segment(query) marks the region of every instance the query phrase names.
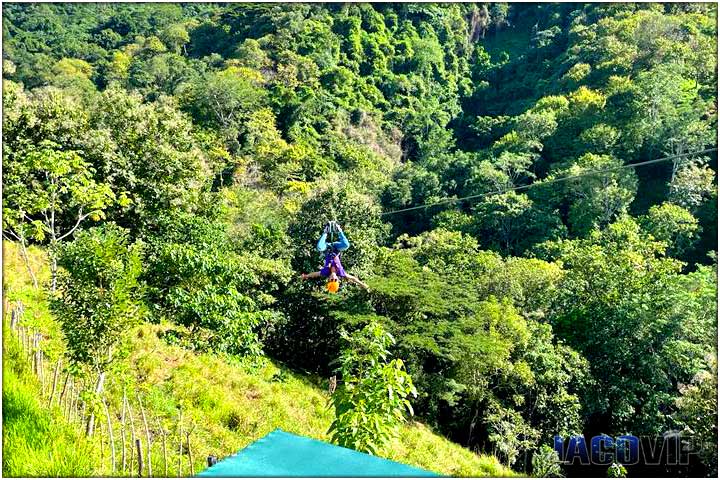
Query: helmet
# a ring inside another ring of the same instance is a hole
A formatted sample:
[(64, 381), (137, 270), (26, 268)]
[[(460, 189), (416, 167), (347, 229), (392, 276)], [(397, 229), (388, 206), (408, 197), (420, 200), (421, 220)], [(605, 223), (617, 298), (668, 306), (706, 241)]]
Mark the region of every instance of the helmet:
[(331, 293), (337, 293), (339, 289), (339, 281), (337, 280), (329, 280), (326, 285), (327, 290)]

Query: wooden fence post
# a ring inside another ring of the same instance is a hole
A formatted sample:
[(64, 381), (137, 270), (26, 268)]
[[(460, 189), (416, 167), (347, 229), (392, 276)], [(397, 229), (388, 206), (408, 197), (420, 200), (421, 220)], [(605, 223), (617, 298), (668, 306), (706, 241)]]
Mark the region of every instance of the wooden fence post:
[(101, 467), (103, 465), (104, 455), (104, 430), (102, 422), (100, 422), (99, 425), (100, 448), (100, 463)]
[(80, 397), (84, 391), (86, 386), (85, 380), (81, 381), (76, 390), (76, 405), (80, 408), (76, 408), (76, 414), (79, 418), (79, 422), (81, 426), (84, 424), (85, 412), (87, 406), (85, 401)]
[(72, 380), (70, 380), (70, 382), (68, 386), (67, 395), (65, 402), (64, 410), (65, 416), (69, 422), (71, 422), (70, 413), (70, 407), (71, 409), (73, 391)]
[(29, 360), (32, 364), (32, 369), (34, 374), (37, 375), (37, 353), (36, 355), (37, 347), (37, 332), (33, 331), (31, 339), (29, 340), (31, 345), (28, 354)]
[(158, 416), (156, 420), (161, 433), (163, 442), (164, 475), (167, 479), (168, 475), (168, 468), (167, 453), (166, 432)]
[(142, 454), (141, 441), (139, 438), (135, 440), (137, 450), (138, 460), (138, 477), (141, 477), (142, 475), (143, 459)]
[(41, 342), (41, 335), (38, 331), (35, 334), (35, 346), (36, 368), (36, 375), (41, 383), (41, 392), (43, 387), (42, 382), (42, 374), (41, 355), (42, 353), (40, 348)]
[(50, 395), (48, 404), (48, 408), (52, 407), (52, 405), (54, 398), (57, 386), (58, 377), (61, 363), (61, 359), (58, 359), (55, 369), (53, 378), (52, 389)]
[(71, 422), (74, 422), (77, 416), (78, 387), (73, 379), (72, 384), (72, 388), (71, 395), (69, 399), (70, 403), (69, 404), (69, 418)]
[(183, 433), (182, 428), (182, 410), (180, 410), (179, 417), (178, 425), (179, 433), (178, 435), (179, 439), (178, 464), (178, 477), (183, 477), (182, 470), (182, 459), (183, 455), (182, 438)]
[(121, 420), (121, 425), (122, 447), (122, 468), (123, 476), (126, 472), (126, 404), (126, 396), (125, 389), (123, 389), (122, 407)]
[(76, 386), (74, 382), (73, 387), (73, 396), (70, 410), (71, 422), (75, 422), (80, 413), (78, 409), (79, 407), (78, 403), (79, 401), (79, 389), (81, 388), (81, 384), (79, 382)]
[[(127, 403), (128, 413), (130, 419), (131, 429), (131, 443), (135, 443), (136, 437), (136, 432), (134, 422), (134, 417), (129, 399), (127, 399)], [(132, 467), (133, 467), (134, 457), (134, 450), (131, 444), (131, 454), (130, 465), (131, 471), (134, 471)]]
[(42, 368), (41, 361), (41, 356), (40, 343), (41, 337), (39, 332), (35, 332), (35, 347), (36, 375), (40, 381), (41, 385), (41, 393), (43, 389), (42, 373), (41, 368)]
[(194, 468), (192, 455), (190, 439), (190, 436), (195, 427), (194, 426), (186, 433), (187, 443), (187, 448), (190, 466), (191, 477), (194, 477)]
[(62, 403), (65, 396), (66, 390), (70, 378), (70, 374), (69, 371), (66, 375), (62, 390), (59, 397), (58, 402), (62, 410)]
[(40, 347), (42, 338), (42, 334), (40, 334), (38, 340), (38, 358), (40, 375), (41, 383), (41, 391), (44, 396), (46, 393), (46, 389), (47, 385), (45, 368), (44, 353)]
[(148, 477), (152, 477), (152, 471), (151, 448), (151, 440), (150, 433), (144, 409), (142, 404), (141, 397), (139, 393), (137, 393), (137, 397), (145, 430), (147, 443), (147, 469)]
[(109, 439), (111, 451), (111, 471), (114, 475), (116, 467), (115, 450), (115, 445), (112, 427), (112, 423), (111, 418), (107, 404), (103, 397), (102, 402), (106, 416), (109, 435)]

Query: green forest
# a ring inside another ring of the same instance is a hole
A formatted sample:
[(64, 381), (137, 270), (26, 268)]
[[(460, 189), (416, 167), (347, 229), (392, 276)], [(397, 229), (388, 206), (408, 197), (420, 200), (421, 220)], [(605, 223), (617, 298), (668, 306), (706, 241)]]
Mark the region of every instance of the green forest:
[[(717, 476), (717, 4), (702, 3), (211, 4), (3, 3), (4, 475), (125, 475), (125, 411), (128, 398), (157, 416), (156, 443), (178, 425), (180, 452), (192, 458), (171, 475), (197, 472), (210, 453), (228, 455), (277, 427), (452, 476), (569, 475), (552, 449), (555, 435), (661, 436), (672, 431), (697, 445), (690, 467), (665, 473)], [(323, 280), (303, 280), (301, 274), (319, 271), (316, 243), (328, 221), (337, 221), (352, 246), (342, 255), (343, 268), (369, 286), (365, 289), (343, 280), (336, 294), (328, 292)], [(77, 385), (84, 415), (54, 433), (63, 465), (19, 460), (43, 447), (38, 430), (66, 420), (52, 380)], [(17, 324), (9, 325), (9, 302), (23, 301), (27, 325), (42, 333), (49, 370), (24, 364)], [(112, 472), (89, 464), (96, 460), (109, 466), (108, 440), (96, 439), (122, 416), (122, 470), (112, 446)], [(634, 476), (642, 467), (605, 465), (591, 475)], [(184, 453), (182, 437), (193, 433), (203, 447)], [(245, 392), (274, 392), (265, 403), (248, 403)], [(52, 388), (47, 405), (32, 405), (36, 391)], [(30, 422), (18, 413), (25, 407), (46, 420)], [(162, 475), (159, 459), (147, 475)]]

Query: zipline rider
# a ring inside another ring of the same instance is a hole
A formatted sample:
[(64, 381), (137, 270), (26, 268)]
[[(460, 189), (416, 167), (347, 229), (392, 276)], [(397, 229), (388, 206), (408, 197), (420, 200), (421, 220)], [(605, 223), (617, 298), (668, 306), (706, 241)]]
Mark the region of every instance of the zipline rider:
[[(323, 266), (319, 271), (300, 275), (303, 280), (323, 277), (328, 279), (326, 286), (327, 290), (331, 293), (337, 293), (340, 286), (340, 278), (345, 278), (349, 281), (358, 285), (367, 290), (368, 286), (356, 277), (345, 272), (340, 260), (340, 253), (348, 249), (350, 244), (340, 226), (336, 221), (330, 221), (325, 227), (316, 247), (319, 252), (326, 252)], [(327, 235), (336, 231), (339, 237), (338, 241), (327, 244)]]

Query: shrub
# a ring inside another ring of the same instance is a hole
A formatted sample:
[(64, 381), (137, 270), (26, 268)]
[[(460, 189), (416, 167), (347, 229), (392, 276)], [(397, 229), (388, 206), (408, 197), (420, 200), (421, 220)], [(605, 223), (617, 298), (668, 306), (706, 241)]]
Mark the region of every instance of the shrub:
[(280, 265), (253, 255), (241, 255), (233, 251), (227, 236), (227, 225), (220, 221), (210, 220), (191, 214), (166, 215), (159, 219), (156, 229), (148, 235), (148, 263), (142, 277), (148, 284), (148, 302), (151, 306), (154, 320), (158, 321), (163, 317), (190, 329), (193, 346), (200, 350), (208, 349), (236, 355), (256, 355), (261, 353), (261, 343), (257, 333), (261, 325), (273, 322), (277, 314), (262, 308), (274, 302), (274, 298), (264, 290), (276, 290), (286, 274)]
[(138, 320), (140, 311), (137, 279), (141, 269), (141, 244), (137, 243), (130, 245), (127, 231), (113, 224), (78, 232), (74, 241), (62, 246), (59, 252), (58, 263), (64, 270), (59, 273), (57, 294), (51, 303), (52, 311), (61, 324), (62, 331), (67, 341), (68, 355), (73, 362), (90, 367), (95, 371), (103, 373), (119, 353), (117, 347), (123, 336)]
[(564, 476), (561, 468), (559, 464), (560, 462), (557, 452), (547, 445), (542, 445), (538, 451), (533, 454), (532, 461), (532, 472), (533, 476), (539, 478), (558, 477), (562, 477)]
[(342, 384), (333, 395), (332, 400), (335, 410), (336, 418), (329, 430), (332, 434), (332, 441), (342, 446), (377, 455), (397, 433), (397, 428), (404, 420), (404, 410), (414, 413), (407, 397), (418, 395), (411, 378), (405, 370), (401, 359), (388, 360), (389, 354), (388, 347), (395, 343), (393, 337), (376, 322), (372, 322), (351, 336), (344, 331), (341, 336), (350, 343), (338, 360)]

